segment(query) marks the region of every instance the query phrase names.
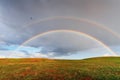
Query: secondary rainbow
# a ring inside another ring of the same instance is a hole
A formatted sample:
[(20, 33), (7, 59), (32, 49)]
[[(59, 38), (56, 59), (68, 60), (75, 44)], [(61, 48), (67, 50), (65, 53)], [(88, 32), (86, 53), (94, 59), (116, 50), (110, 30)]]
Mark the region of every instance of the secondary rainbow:
[(40, 23), (48, 21), (60, 19), (73, 20), (79, 22), (83, 22), (87, 23), (91, 25), (93, 25), (97, 27), (105, 30), (109, 32), (115, 36), (119, 38), (120, 38), (120, 34), (119, 34), (116, 32), (112, 30), (106, 26), (102, 24), (98, 23), (95, 21), (90, 20), (83, 18), (74, 17), (68, 16), (53, 16), (55, 17), (51, 17), (37, 20), (26, 24), (22, 26), (24, 28), (22, 29), (29, 27), (34, 24)]

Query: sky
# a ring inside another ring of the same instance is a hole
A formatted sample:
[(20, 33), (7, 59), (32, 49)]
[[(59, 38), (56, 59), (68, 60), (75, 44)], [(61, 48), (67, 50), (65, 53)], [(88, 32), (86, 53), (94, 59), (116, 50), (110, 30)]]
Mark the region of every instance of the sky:
[[(120, 21), (120, 15), (119, 17), (120, 11), (120, 0), (0, 0), (0, 58), (47, 58), (68, 59), (80, 59), (92, 57), (107, 56), (115, 56), (110, 52), (112, 51), (116, 56), (120, 56)], [(76, 32), (80, 32), (77, 35)], [(45, 34), (43, 35), (40, 34)]]

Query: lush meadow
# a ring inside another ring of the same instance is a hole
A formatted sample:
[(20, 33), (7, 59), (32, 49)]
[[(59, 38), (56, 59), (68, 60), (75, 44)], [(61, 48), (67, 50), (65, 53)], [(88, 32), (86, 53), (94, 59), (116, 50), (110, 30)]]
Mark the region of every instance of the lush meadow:
[(0, 80), (120, 80), (120, 58), (118, 57), (102, 57), (100, 58), (93, 58), (81, 60), (63, 60), (45, 59), (39, 59), (35, 58), (31, 59), (0, 59)]

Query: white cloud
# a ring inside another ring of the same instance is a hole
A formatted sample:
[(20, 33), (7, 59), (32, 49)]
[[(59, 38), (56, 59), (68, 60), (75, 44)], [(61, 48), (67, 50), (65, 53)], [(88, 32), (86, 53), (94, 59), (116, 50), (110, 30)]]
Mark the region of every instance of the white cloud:
[(0, 56), (0, 58), (7, 58), (4, 56)]
[(26, 53), (15, 51), (7, 51), (1, 50), (0, 53), (0, 58), (22, 58), (23, 56), (23, 58), (27, 56)]
[(0, 58), (47, 58), (48, 56), (44, 54), (40, 53), (32, 53), (26, 54), (25, 52), (15, 51), (9, 51), (1, 50), (0, 53)]
[(48, 58), (48, 56), (44, 54), (40, 53), (30, 53), (28, 56), (31, 58)]
[(108, 56), (114, 56), (109, 54), (109, 53), (107, 53), (102, 56), (108, 57), (106, 56), (110, 57)]

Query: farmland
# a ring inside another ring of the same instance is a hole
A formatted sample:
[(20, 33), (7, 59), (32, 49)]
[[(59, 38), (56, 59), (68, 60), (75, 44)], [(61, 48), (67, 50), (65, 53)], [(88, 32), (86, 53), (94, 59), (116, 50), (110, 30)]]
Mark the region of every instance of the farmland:
[(80, 60), (66, 60), (48, 59), (31, 58), (21, 59), (0, 59), (0, 80), (120, 80), (120, 57), (100, 57), (98, 58), (92, 58)]

